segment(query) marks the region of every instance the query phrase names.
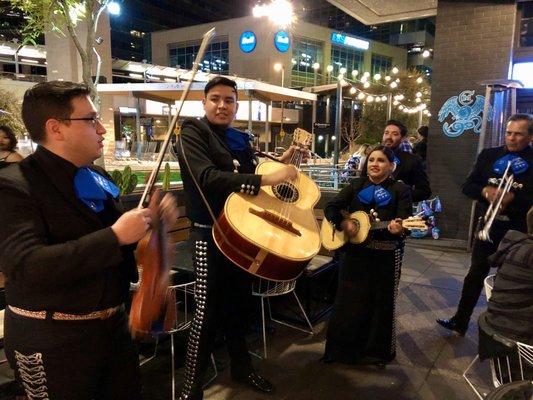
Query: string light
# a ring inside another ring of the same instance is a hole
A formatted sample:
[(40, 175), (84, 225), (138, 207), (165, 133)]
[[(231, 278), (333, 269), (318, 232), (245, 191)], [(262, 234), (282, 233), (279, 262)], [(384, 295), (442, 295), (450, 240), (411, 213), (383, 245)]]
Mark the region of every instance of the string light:
[(377, 73), (374, 75), (374, 80), (378, 81), (379, 80), (381, 79), (381, 74)]
[(349, 91), (352, 95), (356, 93), (356, 89), (355, 87), (351, 87)]
[(391, 77), (387, 75), (386, 77), (385, 75), (385, 81), (388, 82), (391, 80)]
[(366, 98), (367, 103), (368, 102), (372, 102), (374, 101), (374, 97), (372, 95), (368, 95)]
[(394, 74), (398, 74), (399, 70), (397, 67), (394, 67), (391, 72)]
[(396, 82), (392, 82), (390, 85), (391, 88), (394, 89), (398, 87), (396, 86), (398, 86)]
[(366, 96), (363, 92), (360, 92), (357, 97), (359, 100), (363, 100)]
[(359, 71), (357, 70), (352, 70), (351, 75), (352, 73), (353, 78), (354, 78), (358, 75)]
[(423, 82), (423, 78), (422, 77), (418, 77), (416, 80), (417, 83), (421, 84)]
[(370, 87), (370, 83), (368, 82), (364, 82), (363, 87), (365, 88), (369, 88)]

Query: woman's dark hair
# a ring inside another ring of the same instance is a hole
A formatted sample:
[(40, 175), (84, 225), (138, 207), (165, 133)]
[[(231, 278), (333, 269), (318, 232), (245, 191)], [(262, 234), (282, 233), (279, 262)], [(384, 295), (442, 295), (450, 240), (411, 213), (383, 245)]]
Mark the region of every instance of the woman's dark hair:
[(18, 142), (15, 135), (13, 131), (10, 127), (3, 125), (1, 126), (0, 127), (0, 131), (4, 132), (9, 140), (10, 140), (10, 144), (8, 149), (6, 150), (11, 152), (15, 150), (16, 147)]
[(209, 81), (204, 88), (204, 95), (207, 96), (208, 92), (214, 87), (219, 85), (226, 86), (232, 88), (236, 95), (236, 98), (238, 98), (237, 83), (234, 81), (228, 78), (221, 76), (217, 76)]
[(429, 130), (428, 126), (423, 125), (418, 128), (418, 133), (423, 137), (427, 139), (429, 131)]
[(376, 151), (380, 151), (385, 155), (389, 162), (394, 162), (395, 158), (394, 152), (389, 148), (385, 146), (381, 145), (377, 145), (371, 149), (366, 158), (365, 161), (361, 174), (363, 175), (361, 176), (367, 176), (367, 169), (369, 158), (372, 153)]

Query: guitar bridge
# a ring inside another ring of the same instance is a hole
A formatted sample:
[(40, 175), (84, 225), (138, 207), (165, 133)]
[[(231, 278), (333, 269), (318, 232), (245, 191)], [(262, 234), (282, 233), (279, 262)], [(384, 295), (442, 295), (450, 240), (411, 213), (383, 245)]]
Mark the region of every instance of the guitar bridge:
[(301, 232), (294, 227), (291, 221), (283, 217), (277, 215), (271, 212), (264, 209), (260, 211), (253, 208), (249, 208), (249, 212), (280, 228), (285, 230), (298, 236), (302, 236)]

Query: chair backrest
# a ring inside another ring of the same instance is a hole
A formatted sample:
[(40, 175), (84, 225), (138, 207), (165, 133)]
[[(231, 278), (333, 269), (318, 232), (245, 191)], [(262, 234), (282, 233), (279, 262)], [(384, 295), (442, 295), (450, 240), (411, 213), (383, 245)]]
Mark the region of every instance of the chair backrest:
[(169, 286), (168, 290), (169, 294), (168, 298), (175, 298), (176, 316), (177, 314), (176, 322), (174, 328), (168, 333), (172, 333), (182, 331), (188, 329), (192, 321), (192, 311), (195, 287), (195, 281), (177, 285)]
[(268, 280), (262, 278), (258, 278), (253, 281), (252, 288), (252, 294), (255, 296), (270, 297), (283, 295), (291, 292), (294, 290), (296, 283), (296, 279), (293, 280), (280, 282)]
[(517, 342), (518, 353), (519, 357), (519, 361), (521, 376), (522, 380), (526, 379), (529, 380), (533, 380), (533, 346), (521, 342)]
[(492, 294), (492, 290), (494, 285), (495, 274), (490, 274), (492, 275), (489, 275), (485, 278), (484, 283), (485, 292), (487, 300), (489, 300)]

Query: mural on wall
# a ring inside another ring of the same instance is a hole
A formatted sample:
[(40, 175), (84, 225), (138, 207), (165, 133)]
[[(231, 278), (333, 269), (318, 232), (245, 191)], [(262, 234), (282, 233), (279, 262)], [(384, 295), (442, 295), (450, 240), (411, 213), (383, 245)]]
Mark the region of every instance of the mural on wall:
[[(453, 96), (446, 100), (438, 113), (438, 118), (439, 122), (444, 122), (451, 113), (452, 124), (445, 122), (443, 125), (443, 133), (450, 137), (457, 137), (463, 134), (465, 131), (472, 130), (477, 134), (481, 132), (482, 118), (482, 114), (484, 106), (485, 97), (481, 95), (474, 96), (475, 90), (464, 90), (457, 96)], [(489, 113), (488, 120), (492, 120), (492, 107), (489, 106)]]

